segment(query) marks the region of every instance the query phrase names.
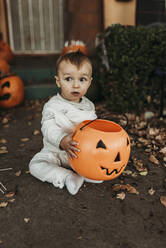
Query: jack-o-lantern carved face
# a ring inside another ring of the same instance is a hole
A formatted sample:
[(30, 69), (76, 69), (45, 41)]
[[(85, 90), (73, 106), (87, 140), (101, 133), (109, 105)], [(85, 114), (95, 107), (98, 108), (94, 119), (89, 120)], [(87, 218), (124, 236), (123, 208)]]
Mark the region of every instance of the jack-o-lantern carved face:
[(16, 106), (22, 102), (24, 98), (24, 86), (22, 81), (20, 77), (16, 75), (10, 75), (12, 76), (7, 76), (0, 80), (0, 107), (3, 108), (10, 108)]
[(71, 166), (77, 173), (87, 178), (95, 180), (111, 180), (119, 176), (123, 171), (127, 165), (130, 154), (130, 140), (128, 135), (124, 129), (119, 125), (113, 122), (105, 120), (99, 120), (99, 119), (90, 123), (90, 121), (85, 121), (78, 125), (74, 134), (73, 139), (79, 143), (79, 147), (80, 151), (77, 155), (77, 158), (72, 159), (68, 158)]

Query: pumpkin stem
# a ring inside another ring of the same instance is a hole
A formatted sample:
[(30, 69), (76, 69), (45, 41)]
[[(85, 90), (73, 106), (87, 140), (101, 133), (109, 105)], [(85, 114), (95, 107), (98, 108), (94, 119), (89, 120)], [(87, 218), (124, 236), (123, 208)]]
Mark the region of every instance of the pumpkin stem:
[(1, 80), (7, 77), (11, 76), (15, 76), (17, 74), (13, 73), (10, 72), (6, 74), (2, 73), (1, 72), (0, 79)]

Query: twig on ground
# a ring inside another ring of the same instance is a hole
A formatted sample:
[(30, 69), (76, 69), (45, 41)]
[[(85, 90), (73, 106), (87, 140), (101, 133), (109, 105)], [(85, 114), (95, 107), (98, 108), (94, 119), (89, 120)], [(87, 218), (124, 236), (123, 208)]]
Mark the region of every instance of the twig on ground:
[(4, 183), (0, 182), (0, 190), (4, 195), (7, 190), (7, 188), (2, 184)]
[(13, 170), (13, 168), (3, 168), (5, 169), (0, 169), (0, 172), (4, 171)]

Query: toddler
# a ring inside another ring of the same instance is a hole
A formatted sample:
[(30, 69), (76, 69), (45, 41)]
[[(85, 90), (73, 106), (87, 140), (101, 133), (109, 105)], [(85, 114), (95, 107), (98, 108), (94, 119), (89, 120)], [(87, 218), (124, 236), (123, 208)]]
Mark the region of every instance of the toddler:
[(60, 89), (61, 93), (54, 96), (44, 105), (41, 124), (42, 124), (43, 144), (42, 150), (34, 156), (30, 162), (29, 166), (31, 174), (42, 181), (51, 183), (56, 187), (63, 188), (65, 185), (70, 194), (75, 195), (82, 185), (84, 181), (100, 183), (101, 181), (90, 180), (83, 177), (74, 172), (69, 165), (68, 160), (68, 155), (74, 160), (76, 156), (75, 151), (79, 151), (79, 143), (72, 141), (72, 137), (75, 125), (76, 125), (85, 120), (93, 120), (97, 118), (95, 110), (94, 104), (84, 96), (86, 93), (92, 81), (92, 64), (88, 57), (83, 54), (79, 51), (65, 54), (58, 59), (56, 69), (56, 84)]

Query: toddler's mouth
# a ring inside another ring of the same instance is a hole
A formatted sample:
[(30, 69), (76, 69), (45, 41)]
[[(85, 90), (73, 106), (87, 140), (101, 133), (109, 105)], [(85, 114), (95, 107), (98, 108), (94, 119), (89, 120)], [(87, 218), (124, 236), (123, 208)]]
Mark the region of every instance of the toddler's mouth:
[(74, 96), (79, 96), (81, 94), (78, 92), (72, 92), (70, 93)]

